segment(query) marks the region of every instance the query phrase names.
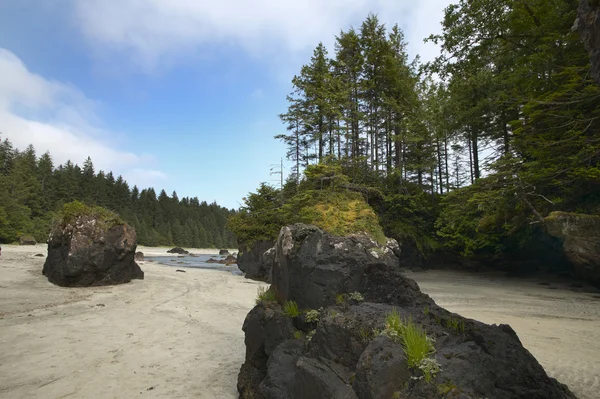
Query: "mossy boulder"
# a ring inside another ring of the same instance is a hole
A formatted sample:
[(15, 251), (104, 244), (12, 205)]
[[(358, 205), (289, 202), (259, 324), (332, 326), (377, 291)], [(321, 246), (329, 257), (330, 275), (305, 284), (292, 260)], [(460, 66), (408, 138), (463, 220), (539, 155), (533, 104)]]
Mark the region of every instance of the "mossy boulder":
[(129, 282), (133, 279), (143, 279), (144, 273), (134, 260), (137, 243), (135, 230), (120, 219), (116, 214), (103, 208), (88, 206), (79, 202), (75, 202), (65, 205), (59, 219), (55, 224), (48, 239), (48, 255), (43, 268), (43, 274), (48, 277), (49, 281), (60, 286), (90, 286), (111, 285)]
[(545, 219), (548, 232), (553, 236), (559, 238), (562, 242), (565, 255), (572, 265), (576, 273), (582, 278), (595, 285), (600, 287), (600, 216), (594, 215), (580, 214), (561, 212), (553, 212)]

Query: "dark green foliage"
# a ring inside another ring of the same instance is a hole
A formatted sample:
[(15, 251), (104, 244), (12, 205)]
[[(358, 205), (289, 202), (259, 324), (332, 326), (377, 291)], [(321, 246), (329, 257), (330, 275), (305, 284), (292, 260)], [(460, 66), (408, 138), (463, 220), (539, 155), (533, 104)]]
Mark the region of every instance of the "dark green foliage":
[(115, 178), (111, 172), (96, 171), (90, 157), (85, 161), (83, 169), (69, 161), (55, 168), (51, 156), (47, 153), (38, 158), (32, 145), (22, 152), (16, 151), (7, 139), (0, 143), (0, 243), (13, 242), (25, 234), (30, 234), (39, 242), (45, 242), (54, 219), (72, 221), (74, 216), (83, 212), (101, 213), (100, 207), (107, 208), (135, 227), (139, 244), (152, 246), (163, 245), (176, 245), (186, 247), (236, 247), (236, 237), (225, 228), (227, 218), (236, 212), (219, 206), (215, 203), (200, 202), (197, 198), (178, 198), (176, 192), (169, 196), (163, 190), (158, 197), (152, 188), (140, 190), (136, 187), (131, 188), (121, 176)]
[(246, 206), (241, 208), (239, 213), (229, 219), (228, 228), (235, 233), (241, 245), (248, 247), (256, 241), (276, 239), (281, 227), (295, 223), (313, 224), (332, 234), (343, 236), (353, 233), (365, 232), (381, 243), (385, 243), (385, 237), (373, 209), (367, 203), (363, 194), (348, 189), (349, 178), (341, 173), (341, 168), (334, 165), (320, 164), (309, 166), (305, 171), (305, 178), (297, 185), (293, 195), (286, 197), (283, 192), (263, 183), (255, 193), (250, 193), (245, 200)]
[[(442, 247), (466, 256), (523, 255), (540, 260), (554, 245), (544, 232), (544, 217), (556, 210), (600, 215), (600, 88), (590, 77), (589, 56), (576, 33), (571, 30), (579, 1), (535, 0), (526, 2), (479, 0), (460, 0), (446, 8), (441, 34), (429, 38), (441, 46), (441, 54), (434, 62), (423, 66), (408, 61), (402, 32), (396, 25), (388, 31), (373, 14), (368, 16), (359, 29), (339, 32), (331, 59), (322, 44), (318, 45), (310, 61), (292, 81), (295, 90), (288, 97), (289, 109), (282, 117), (291, 134), (278, 136), (289, 146), (288, 157), (295, 162), (293, 181), (287, 184), (278, 200), (303, 206), (326, 190), (332, 198), (343, 189), (363, 194), (376, 211), (385, 233), (405, 243), (411, 241), (423, 256)], [(269, 220), (269, 235), (290, 218), (281, 211)], [(293, 220), (303, 219), (307, 211), (297, 211)], [(300, 180), (300, 170), (305, 169), (306, 179)], [(280, 203), (275, 209), (286, 209)]]

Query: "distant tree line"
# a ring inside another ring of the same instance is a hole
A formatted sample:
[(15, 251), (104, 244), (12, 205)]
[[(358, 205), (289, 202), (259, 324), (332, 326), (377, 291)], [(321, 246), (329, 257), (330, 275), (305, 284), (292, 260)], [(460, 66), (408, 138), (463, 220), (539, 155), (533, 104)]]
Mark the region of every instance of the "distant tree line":
[(0, 243), (16, 242), (22, 235), (33, 235), (38, 242), (45, 242), (56, 214), (63, 204), (76, 200), (111, 209), (136, 228), (139, 244), (151, 246), (166, 245), (176, 245), (188, 247), (236, 247), (235, 236), (225, 228), (227, 218), (236, 212), (213, 203), (209, 204), (196, 198), (179, 198), (174, 191), (170, 197), (163, 189), (158, 195), (153, 188), (139, 190), (137, 186), (131, 187), (121, 176), (115, 177), (112, 172), (96, 171), (89, 156), (82, 167), (69, 161), (62, 165), (54, 166), (51, 154), (45, 153), (38, 157), (32, 145), (23, 151), (17, 151), (9, 140), (0, 141)]

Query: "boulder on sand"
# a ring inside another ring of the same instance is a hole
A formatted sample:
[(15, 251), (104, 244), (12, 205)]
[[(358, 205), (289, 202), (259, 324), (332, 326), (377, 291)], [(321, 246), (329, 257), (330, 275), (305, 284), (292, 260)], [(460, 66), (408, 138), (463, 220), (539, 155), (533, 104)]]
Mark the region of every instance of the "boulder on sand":
[(36, 245), (37, 243), (34, 237), (29, 235), (24, 235), (26, 236), (21, 236), (19, 239), (19, 245)]
[(136, 263), (134, 257), (137, 244), (135, 230), (123, 222), (113, 213), (98, 207), (89, 207), (77, 202), (65, 205), (64, 214), (62, 220), (54, 226), (48, 241), (48, 255), (43, 268), (43, 274), (48, 277), (49, 282), (62, 286), (96, 286), (126, 283), (133, 279), (143, 279), (144, 273)]
[(180, 247), (175, 247), (167, 251), (167, 253), (171, 253), (178, 254), (186, 255), (190, 252)]
[(144, 253), (140, 251), (139, 251), (137, 252), (136, 252), (134, 257), (135, 261), (144, 261)]
[[(557, 399), (576, 397), (563, 385), (549, 377), (533, 356), (523, 347), (514, 331), (508, 325), (492, 326), (451, 313), (440, 307), (427, 295), (421, 292), (416, 282), (404, 276), (399, 270), (397, 255), (362, 238), (332, 236), (313, 226), (298, 224), (282, 228), (276, 245), (272, 289), (275, 299), (264, 298), (250, 311), (244, 323), (246, 358), (238, 377), (238, 389), (241, 398), (275, 399), (352, 398), (368, 399), (389, 398), (427, 399), (432, 398)], [(417, 364), (414, 355), (410, 360), (400, 335), (411, 324), (423, 333), (417, 342), (424, 342), (427, 347)], [(284, 311), (282, 305), (289, 309), (291, 300), (305, 312), (297, 316)]]
[(228, 255), (230, 254), (228, 250), (226, 249), (222, 249), (219, 251), (219, 255)]

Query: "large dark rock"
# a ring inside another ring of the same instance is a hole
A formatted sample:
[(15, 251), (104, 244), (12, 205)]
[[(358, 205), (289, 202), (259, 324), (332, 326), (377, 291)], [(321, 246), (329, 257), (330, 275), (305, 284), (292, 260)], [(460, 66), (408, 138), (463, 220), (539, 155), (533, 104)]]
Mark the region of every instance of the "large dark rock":
[(577, 17), (574, 27), (580, 35), (586, 49), (590, 55), (592, 77), (600, 84), (600, 0), (580, 0)]
[(48, 281), (61, 286), (96, 286), (126, 283), (133, 279), (143, 279), (144, 274), (134, 259), (137, 244), (135, 229), (125, 224), (108, 224), (92, 216), (78, 216), (74, 221), (63, 226), (58, 226), (51, 232), (48, 242), (48, 255), (43, 268), (43, 274), (48, 277)]
[(599, 287), (600, 287), (600, 216), (559, 212), (553, 212), (545, 219), (548, 232), (553, 236), (559, 238), (562, 242), (565, 255), (572, 265), (578, 276)]
[(19, 239), (19, 245), (36, 245), (37, 243), (34, 237), (32, 236), (21, 236)]
[(275, 253), (273, 241), (258, 241), (250, 246), (249, 248), (240, 248), (240, 249), (237, 259), (238, 268), (245, 273), (245, 278), (253, 279), (258, 281), (271, 282), (271, 276)]
[(135, 253), (134, 260), (137, 261), (144, 261), (144, 253), (140, 251), (139, 251)]
[(230, 255), (229, 251), (226, 249), (222, 249), (219, 251), (219, 255)]
[(327, 234), (315, 226), (298, 224), (282, 228), (276, 247), (276, 259), (273, 269), (273, 283), (280, 301), (295, 300), (301, 308), (317, 308), (335, 303), (337, 295), (362, 290), (366, 281), (365, 269), (373, 266), (398, 267), (399, 261), (393, 250), (385, 246), (380, 246), (366, 235), (359, 235), (343, 238)]
[[(450, 398), (545, 399), (574, 398), (567, 388), (548, 376), (532, 355), (523, 347), (514, 331), (508, 325), (491, 326), (453, 314), (440, 307), (428, 296), (420, 291), (417, 284), (400, 273), (394, 254), (363, 237), (334, 237), (312, 226), (294, 225), (282, 229), (276, 247), (277, 254), (271, 289), (278, 295), (280, 301), (258, 304), (247, 316), (243, 329), (246, 334), (246, 360), (240, 371), (238, 386), (241, 398), (361, 398)], [(386, 317), (393, 311), (397, 311), (402, 320), (411, 320), (425, 331), (436, 347), (430, 359), (440, 366), (440, 370), (427, 382), (421, 369), (409, 366), (403, 348), (398, 340), (381, 333), (386, 327)], [(283, 301), (294, 301), (302, 308), (312, 308), (317, 320), (307, 321), (307, 314), (291, 320), (283, 309)], [(294, 328), (310, 332), (303, 338), (304, 333)]]
[(167, 251), (167, 253), (172, 253), (176, 254), (185, 255), (189, 254), (189, 251), (186, 250), (180, 247), (175, 247)]

